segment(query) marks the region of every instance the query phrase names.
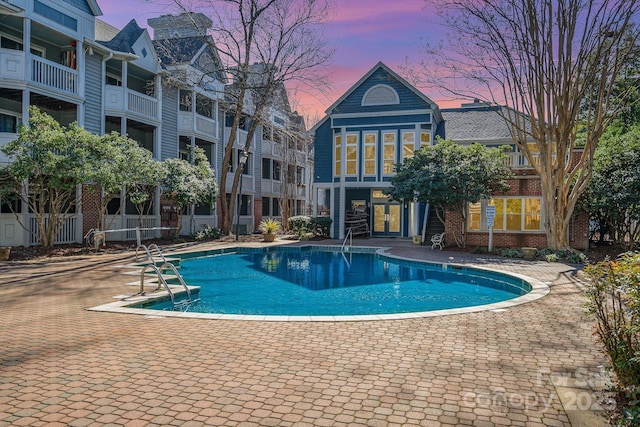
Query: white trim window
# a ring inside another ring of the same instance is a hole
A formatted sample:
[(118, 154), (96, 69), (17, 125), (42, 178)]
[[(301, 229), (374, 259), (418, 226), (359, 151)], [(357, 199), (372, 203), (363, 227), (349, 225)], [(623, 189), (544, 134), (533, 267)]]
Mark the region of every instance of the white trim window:
[(341, 155), (342, 137), (339, 133), (334, 136), (334, 176), (341, 176)]
[(358, 133), (351, 133), (346, 135), (346, 148), (345, 171), (345, 176), (356, 176), (358, 168)]
[(365, 176), (375, 176), (377, 168), (377, 132), (363, 132), (364, 146), (364, 172), (363, 170)]
[(396, 138), (396, 132), (383, 132), (383, 175), (393, 175), (395, 171), (396, 157), (396, 147), (397, 143)]
[(421, 148), (426, 146), (430, 146), (431, 144), (431, 132), (429, 131), (423, 131), (425, 130), (421, 131), (420, 136)]
[(402, 131), (402, 159), (412, 158), (415, 154), (415, 133), (414, 129), (409, 131)]
[(541, 197), (504, 197), (500, 198), (496, 197), (487, 201), (487, 200), (477, 203), (469, 204), (468, 208), (467, 223), (469, 231), (484, 231), (488, 230), (485, 214), (487, 205), (494, 205), (496, 209), (493, 229), (502, 231), (513, 232), (536, 232), (543, 231), (543, 223), (542, 218), (543, 214)]

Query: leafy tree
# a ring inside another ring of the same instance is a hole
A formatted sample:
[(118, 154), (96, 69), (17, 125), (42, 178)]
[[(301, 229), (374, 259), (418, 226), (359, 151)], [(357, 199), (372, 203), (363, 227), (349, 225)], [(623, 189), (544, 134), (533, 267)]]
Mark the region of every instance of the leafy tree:
[(581, 203), (592, 219), (596, 220), (602, 229), (609, 225), (613, 230), (612, 236), (628, 250), (633, 248), (635, 242), (640, 239), (640, 124), (636, 124), (626, 130), (626, 127), (617, 127), (610, 129), (600, 141), (595, 155), (593, 176), (588, 188), (581, 199)]
[(142, 227), (142, 216), (151, 214), (156, 196), (156, 190), (166, 174), (166, 171), (163, 163), (152, 159), (152, 153), (147, 150), (134, 150), (129, 153), (132, 157), (128, 160), (137, 167), (127, 169), (127, 174), (124, 181), (127, 182), (126, 191), (127, 196), (134, 205), (138, 214), (138, 224)]
[(37, 224), (37, 230), (32, 230), (29, 224), (24, 224), (21, 216), (16, 213), (16, 218), (24, 229), (32, 233), (44, 247), (52, 246), (57, 235), (63, 226), (69, 214), (74, 213), (79, 203), (78, 187), (88, 179), (88, 148), (99, 140), (97, 136), (90, 133), (73, 123), (67, 128), (61, 126), (50, 116), (31, 106), (29, 110), (29, 126), (22, 125), (18, 131), (18, 138), (4, 146), (2, 150), (11, 160), (10, 164), (3, 168), (4, 179), (0, 182), (0, 194), (7, 196), (17, 195), (27, 205)]
[(98, 221), (96, 225), (96, 229), (107, 229), (110, 225), (106, 224), (107, 208), (109, 202), (120, 196), (122, 189), (135, 187), (136, 181), (140, 179), (138, 172), (148, 170), (150, 166), (146, 163), (153, 163), (152, 155), (149, 151), (139, 145), (136, 141), (116, 132), (112, 132), (101, 137), (89, 147), (89, 181), (85, 187), (88, 191), (101, 192), (101, 196), (98, 199)]
[[(186, 207), (203, 203), (214, 204), (217, 194), (217, 185), (214, 173), (210, 166), (205, 153), (200, 147), (196, 147), (192, 152), (193, 163), (181, 159), (175, 158), (168, 159), (164, 161), (165, 169), (166, 173), (163, 179), (162, 184), (164, 197), (174, 203), (177, 209), (178, 217), (178, 227), (176, 231), (176, 237), (180, 234), (183, 212)], [(191, 214), (193, 217), (193, 208)]]
[(424, 147), (415, 153), (413, 157), (396, 166), (396, 174), (391, 180), (392, 187), (384, 191), (394, 200), (407, 203), (415, 200), (430, 204), (435, 210), (440, 220), (445, 223), (440, 213), (447, 209), (459, 212), (463, 219), (463, 228), (460, 236), (454, 234), (457, 245), (466, 246), (466, 219), (467, 205), (490, 197), (497, 192), (505, 191), (509, 188), (506, 181), (512, 174), (505, 162), (503, 150), (496, 148), (491, 149), (477, 143), (466, 146), (457, 144), (451, 141), (439, 139), (434, 146)]
[[(426, 49), (430, 57), (416, 71), (425, 73), (429, 82), (459, 96), (474, 97), (489, 102), (509, 105), (503, 111), (514, 141), (541, 177), (548, 247), (555, 249), (568, 248), (567, 232), (576, 203), (591, 178), (594, 154), (598, 140), (633, 92), (617, 85), (618, 79), (638, 55), (638, 41), (640, 34), (636, 25), (640, 2), (633, 0), (507, 0), (486, 1), (465, 0), (440, 0), (440, 14), (453, 35), (439, 46)], [(584, 123), (583, 150), (575, 150), (578, 121)]]
[[(232, 164), (233, 152), (238, 149), (237, 143), (241, 144), (243, 150), (249, 153), (255, 132), (261, 124), (269, 122), (269, 109), (274, 98), (288, 84), (300, 85), (314, 91), (325, 86), (323, 77), (318, 72), (329, 60), (333, 52), (328, 46), (319, 24), (328, 17), (330, 0), (302, 0), (293, 2), (289, 0), (205, 0), (197, 3), (198, 9), (210, 17), (213, 22), (211, 30), (213, 38), (205, 40), (209, 43), (217, 42), (211, 47), (219, 52), (227, 74), (233, 76), (233, 83), (224, 94), (228, 103), (227, 114), (233, 119), (224, 149), (222, 165)], [(226, 189), (228, 180), (232, 180), (229, 200), (236, 200), (238, 185), (242, 175), (241, 168), (235, 166), (231, 172), (225, 166), (220, 169), (219, 184), (221, 188)], [(227, 202), (227, 198), (223, 196), (220, 200), (219, 222), (223, 234), (229, 234), (236, 204)], [(191, 12), (192, 1), (175, 0), (175, 4), (182, 13)], [(240, 139), (240, 128), (248, 133)], [(198, 29), (198, 22), (193, 18), (193, 25)], [(207, 31), (199, 27), (202, 34)]]

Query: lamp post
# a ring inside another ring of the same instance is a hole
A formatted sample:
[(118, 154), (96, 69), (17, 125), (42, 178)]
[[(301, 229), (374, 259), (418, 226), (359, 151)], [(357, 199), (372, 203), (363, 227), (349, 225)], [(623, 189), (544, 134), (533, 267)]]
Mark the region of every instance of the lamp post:
[(236, 219), (236, 236), (235, 240), (238, 241), (239, 235), (239, 226), (240, 212), (242, 204), (242, 187), (243, 179), (242, 175), (244, 174), (244, 166), (248, 158), (248, 154), (244, 149), (239, 154), (239, 166), (241, 171), (239, 191), (237, 202)]

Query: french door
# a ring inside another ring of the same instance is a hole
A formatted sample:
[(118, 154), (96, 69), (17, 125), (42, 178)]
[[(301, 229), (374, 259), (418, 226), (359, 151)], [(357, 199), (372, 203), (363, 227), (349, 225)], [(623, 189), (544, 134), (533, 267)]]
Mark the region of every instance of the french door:
[(373, 203), (373, 235), (382, 236), (399, 236), (401, 233), (401, 208), (400, 204), (394, 203)]

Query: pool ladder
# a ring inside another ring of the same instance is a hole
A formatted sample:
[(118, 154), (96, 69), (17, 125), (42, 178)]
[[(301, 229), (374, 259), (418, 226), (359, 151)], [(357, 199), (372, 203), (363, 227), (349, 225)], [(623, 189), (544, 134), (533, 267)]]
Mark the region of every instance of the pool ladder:
[[(347, 243), (347, 240), (349, 240), (349, 246), (352, 246), (352, 240), (353, 236), (352, 229), (351, 227), (347, 229), (347, 234), (342, 244), (341, 251), (344, 252), (346, 243)], [(348, 251), (348, 246), (347, 249)]]
[[(171, 300), (172, 305), (172, 309), (187, 310), (193, 304), (200, 300), (198, 299), (193, 299), (189, 288), (173, 263), (169, 263), (156, 244), (152, 244), (148, 247), (142, 244), (136, 248), (136, 261), (138, 257), (138, 250), (143, 248), (150, 262), (143, 267), (140, 278), (140, 288), (139, 295), (144, 295), (144, 281), (146, 270), (151, 270), (156, 273), (158, 284), (156, 290), (160, 289), (163, 285)], [(186, 292), (187, 299), (176, 302), (175, 295), (167, 281), (167, 278), (163, 272), (169, 269), (177, 279)], [(159, 268), (158, 263), (151, 253), (154, 248), (162, 261)]]

